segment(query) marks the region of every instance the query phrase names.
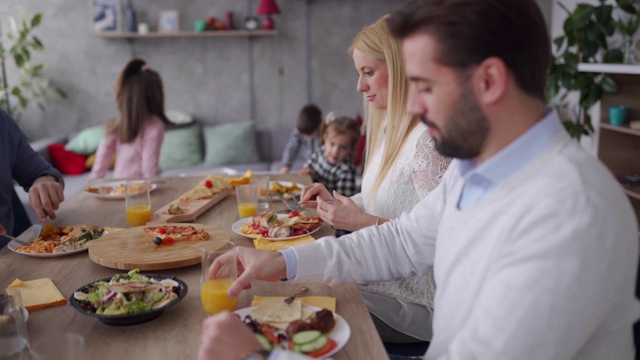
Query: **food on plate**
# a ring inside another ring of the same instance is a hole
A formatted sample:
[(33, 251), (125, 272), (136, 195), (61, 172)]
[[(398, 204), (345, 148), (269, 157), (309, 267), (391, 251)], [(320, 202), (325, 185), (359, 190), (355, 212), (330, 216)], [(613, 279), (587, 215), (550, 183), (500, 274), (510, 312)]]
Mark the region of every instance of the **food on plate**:
[(134, 269), (125, 274), (116, 274), (108, 281), (99, 281), (88, 285), (86, 292), (80, 291), (73, 293), (74, 297), (85, 311), (103, 315), (129, 315), (142, 313), (165, 306), (177, 299), (180, 291), (180, 284), (174, 280), (170, 279), (157, 280), (139, 273), (139, 269)]
[(197, 200), (208, 199), (212, 198), (215, 194), (219, 193), (228, 188), (229, 186), (222, 176), (216, 175), (210, 175), (202, 181), (191, 190), (180, 197), (180, 201)]
[(253, 174), (252, 170), (247, 170), (241, 177), (231, 178), (226, 178), (226, 182), (231, 186), (236, 186), (240, 185), (249, 184), (251, 178)]
[(32, 245), (19, 246), (14, 250), (18, 252), (37, 254), (60, 253), (88, 247), (89, 241), (102, 237), (104, 231), (104, 227), (98, 226), (90, 226), (85, 224), (73, 226), (61, 227), (54, 226), (50, 224), (45, 224), (41, 233), (38, 238), (30, 240)]
[(337, 343), (329, 335), (336, 325), (336, 321), (331, 311), (324, 309), (317, 311), (301, 304), (299, 299), (294, 300), (290, 305), (279, 299), (261, 301), (242, 321), (250, 327), (258, 340), (265, 349), (270, 350), (286, 346), (288, 349), (299, 352), (311, 357), (319, 357), (328, 353), (337, 347)]
[(269, 238), (282, 238), (307, 234), (321, 226), (322, 219), (313, 217), (304, 217), (294, 216), (278, 217), (277, 213), (269, 212), (265, 212), (254, 216), (246, 222), (246, 224), (239, 229), (242, 234), (253, 236), (261, 236)]
[[(126, 188), (124, 183), (119, 184), (108, 186), (110, 185), (89, 186), (85, 188), (86, 192), (99, 195), (116, 196), (124, 196), (126, 192)], [(144, 185), (131, 185), (130, 188), (132, 192), (137, 193), (142, 192), (144, 188)], [(152, 189), (153, 184), (149, 184), (149, 189)]]
[(179, 206), (178, 204), (172, 203), (170, 204), (169, 205), (167, 211), (168, 214), (175, 215), (183, 214), (184, 213), (184, 209)]
[(273, 181), (270, 190), (271, 193), (279, 193), (283, 195), (290, 194), (298, 194), (301, 190), (301, 188), (294, 182), (292, 182), (290, 186), (287, 186), (280, 183), (276, 181)]
[(156, 238), (160, 238), (162, 244), (169, 244), (178, 241), (194, 240), (199, 241), (204, 241), (209, 239), (209, 233), (202, 229), (197, 229), (190, 225), (180, 226), (182, 225), (164, 225), (166, 226), (148, 227), (144, 227), (144, 232)]

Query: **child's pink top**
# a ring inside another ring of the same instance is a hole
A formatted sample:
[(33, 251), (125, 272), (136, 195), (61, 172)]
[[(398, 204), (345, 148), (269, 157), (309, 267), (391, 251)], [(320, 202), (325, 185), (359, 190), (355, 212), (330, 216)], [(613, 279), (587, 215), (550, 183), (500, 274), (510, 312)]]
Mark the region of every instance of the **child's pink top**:
[(150, 120), (146, 122), (137, 137), (132, 141), (128, 143), (121, 143), (118, 139), (118, 135), (114, 132), (106, 135), (101, 141), (96, 154), (96, 158), (89, 178), (104, 178), (108, 170), (113, 154), (116, 153), (116, 159), (114, 171), (114, 178), (150, 178), (157, 177), (159, 173), (158, 166), (161, 146), (164, 138), (165, 126), (161, 119), (154, 115)]

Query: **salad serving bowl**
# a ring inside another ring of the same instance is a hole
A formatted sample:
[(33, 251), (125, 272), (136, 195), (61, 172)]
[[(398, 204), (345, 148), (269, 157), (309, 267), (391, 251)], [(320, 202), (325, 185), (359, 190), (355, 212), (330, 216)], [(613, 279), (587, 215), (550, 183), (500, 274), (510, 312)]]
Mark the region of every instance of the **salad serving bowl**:
[(143, 312), (134, 314), (114, 315), (97, 314), (96, 312), (88, 309), (85, 302), (77, 299), (77, 294), (82, 293), (87, 294), (94, 289), (94, 284), (100, 282), (108, 282), (112, 279), (111, 277), (98, 280), (86, 284), (75, 291), (69, 298), (69, 305), (82, 314), (96, 318), (101, 322), (105, 324), (118, 326), (138, 324), (153, 320), (158, 317), (167, 309), (182, 300), (186, 295), (188, 291), (188, 285), (183, 281), (174, 277), (156, 274), (139, 273), (149, 278), (160, 281), (169, 279), (175, 281), (178, 285), (174, 287), (174, 291), (178, 297), (160, 307)]

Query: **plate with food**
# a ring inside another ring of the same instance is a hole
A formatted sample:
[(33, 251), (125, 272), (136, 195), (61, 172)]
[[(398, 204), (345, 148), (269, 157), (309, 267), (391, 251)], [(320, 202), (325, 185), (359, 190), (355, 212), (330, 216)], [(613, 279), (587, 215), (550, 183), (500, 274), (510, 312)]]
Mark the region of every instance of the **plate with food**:
[(117, 274), (112, 277), (91, 282), (77, 289), (69, 298), (70, 305), (80, 313), (97, 318), (101, 322), (110, 325), (131, 325), (146, 322), (154, 319), (161, 315), (165, 310), (182, 300), (188, 292), (188, 287), (185, 282), (177, 278), (158, 274), (148, 274), (140, 273), (139, 269), (135, 269), (123, 274)]
[(30, 240), (31, 245), (23, 245), (11, 240), (7, 246), (10, 251), (33, 257), (57, 257), (70, 255), (85, 251), (87, 251), (88, 247), (92, 241), (110, 233), (105, 227), (99, 226), (92, 226), (84, 224), (73, 226), (56, 226), (49, 224), (45, 224), (41, 233), (38, 238)]
[[(301, 190), (304, 186), (299, 184), (295, 182), (283, 181), (276, 181), (272, 180), (270, 183), (269, 190), (270, 200), (275, 201), (279, 200), (276, 194), (281, 194), (285, 199), (289, 199), (293, 197), (301, 195)], [(259, 196), (264, 197), (264, 194), (259, 194)]]
[(270, 350), (281, 348), (292, 350), (314, 358), (324, 359), (334, 354), (344, 347), (350, 338), (351, 331), (347, 322), (339, 315), (329, 310), (302, 304), (298, 298), (290, 304), (286, 304), (283, 300), (275, 299), (262, 302), (256, 306), (237, 310), (235, 312), (247, 326), (251, 329), (258, 340), (265, 349)]
[(279, 214), (272, 212), (264, 212), (251, 217), (241, 219), (232, 224), (232, 230), (237, 234), (255, 239), (259, 237), (268, 240), (290, 240), (315, 233), (319, 229), (322, 224), (322, 220), (318, 217), (298, 216), (293, 216), (290, 214)]
[[(125, 199), (125, 185), (126, 181), (113, 181), (109, 182), (105, 182), (91, 185), (84, 188), (83, 191), (86, 195), (102, 199), (106, 199), (115, 200)], [(149, 186), (149, 191), (153, 191), (158, 187), (157, 183), (150, 183)], [(140, 191), (141, 192), (143, 188), (141, 188)]]

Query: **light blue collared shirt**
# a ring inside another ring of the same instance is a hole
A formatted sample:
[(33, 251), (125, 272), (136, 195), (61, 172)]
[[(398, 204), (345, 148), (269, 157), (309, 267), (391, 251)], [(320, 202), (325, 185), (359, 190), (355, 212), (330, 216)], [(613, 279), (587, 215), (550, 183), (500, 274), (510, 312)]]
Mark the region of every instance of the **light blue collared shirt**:
[[(536, 158), (544, 152), (563, 127), (555, 111), (548, 108), (545, 117), (514, 141), (484, 163), (479, 166), (474, 159), (458, 160), (458, 170), (464, 181), (464, 187), (458, 203), (458, 208), (464, 210), (474, 205), (499, 184), (529, 164)], [(297, 275), (298, 258), (291, 248), (278, 251), (285, 257), (287, 280), (293, 280)]]

